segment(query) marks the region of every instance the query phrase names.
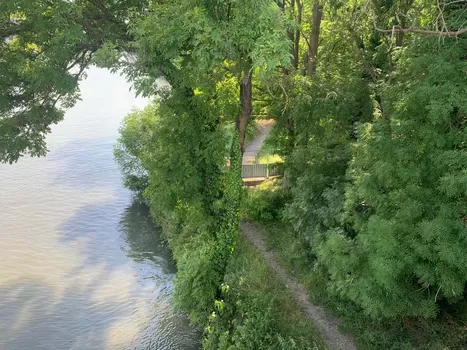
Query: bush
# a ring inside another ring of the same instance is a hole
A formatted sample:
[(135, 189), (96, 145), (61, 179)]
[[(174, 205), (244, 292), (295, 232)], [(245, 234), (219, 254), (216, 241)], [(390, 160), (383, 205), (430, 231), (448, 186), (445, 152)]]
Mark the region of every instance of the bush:
[(288, 199), (288, 195), (286, 191), (283, 190), (282, 184), (282, 180), (278, 179), (268, 180), (253, 188), (245, 190), (244, 198), (243, 198), (241, 211), (244, 218), (249, 220), (262, 221), (279, 220), (283, 208)]
[[(188, 312), (192, 321), (199, 325), (204, 325), (218, 295), (228, 261), (235, 245), (238, 230), (239, 204), (241, 195), (240, 156), (236, 140), (228, 137), (217, 110), (213, 105), (218, 100), (211, 100), (208, 94), (191, 94), (189, 90), (172, 91), (171, 95), (163, 96), (155, 103), (141, 111), (136, 111), (127, 116), (120, 131), (121, 136), (115, 150), (115, 156), (122, 170), (126, 185), (137, 192), (143, 191), (153, 217), (162, 227), (178, 267), (178, 273), (175, 282), (176, 303)], [(222, 170), (229, 155), (226, 145), (229, 141), (239, 161), (235, 162), (230, 154), (232, 166), (228, 172)]]
[(394, 75), (395, 80), (401, 83), (386, 87), (387, 99), (384, 118), (377, 115), (374, 121), (360, 126), (348, 174), (352, 182), (346, 190), (346, 215), (357, 233), (356, 237), (350, 237), (338, 228), (319, 249), (319, 259), (328, 267), (334, 291), (358, 304), (372, 317), (436, 317), (440, 309), (464, 299), (467, 283), (467, 226), (465, 221), (467, 193), (467, 145), (466, 141), (467, 99), (467, 82), (465, 53), (467, 49), (467, 43), (448, 39), (440, 50), (436, 38), (425, 38), (420, 40), (399, 59), (399, 66)]
[(155, 105), (150, 105), (142, 110), (135, 110), (125, 117), (119, 130), (120, 136), (114, 148), (114, 157), (122, 172), (124, 186), (138, 194), (142, 194), (149, 184), (149, 179), (147, 170), (143, 164), (143, 159), (146, 155), (150, 141), (150, 135), (149, 131), (158, 120)]
[(325, 270), (317, 266), (313, 267), (314, 261), (310, 261), (307, 256), (310, 251), (308, 247), (304, 246), (291, 225), (281, 222), (269, 222), (264, 226), (269, 245), (278, 253), (278, 257), (282, 263), (307, 289), (313, 301), (325, 306), (329, 312), (341, 318), (342, 329), (353, 335), (359, 349), (365, 350), (382, 349), (400, 350), (405, 349), (441, 349), (446, 350), (463, 349), (467, 341), (467, 302), (443, 306), (443, 310), (437, 319), (415, 318), (403, 318), (373, 319), (366, 314), (360, 306), (349, 300), (328, 292), (328, 276)]
[(223, 299), (216, 301), (216, 311), (212, 313), (209, 319), (209, 325), (207, 328), (207, 336), (204, 342), (204, 349), (218, 349), (220, 350), (233, 348), (236, 349), (259, 349), (272, 348), (275, 338), (273, 327), (273, 321), (271, 313), (272, 301), (272, 296), (265, 293), (252, 293), (249, 295), (242, 295), (238, 292), (232, 291), (228, 285), (223, 285)]

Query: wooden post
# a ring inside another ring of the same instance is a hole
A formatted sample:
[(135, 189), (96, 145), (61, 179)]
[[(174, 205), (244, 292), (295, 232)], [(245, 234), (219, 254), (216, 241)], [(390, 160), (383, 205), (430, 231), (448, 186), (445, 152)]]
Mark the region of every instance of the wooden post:
[(269, 155), (268, 153), (267, 160), (266, 175), (267, 180), (269, 177)]

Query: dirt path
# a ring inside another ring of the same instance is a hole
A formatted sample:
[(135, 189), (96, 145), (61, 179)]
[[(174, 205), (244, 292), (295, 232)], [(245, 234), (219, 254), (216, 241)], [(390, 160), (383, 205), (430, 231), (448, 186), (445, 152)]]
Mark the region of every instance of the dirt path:
[(304, 287), (288, 274), (284, 268), (280, 266), (276, 258), (275, 254), (267, 245), (264, 238), (264, 231), (257, 225), (250, 222), (241, 222), (240, 227), (245, 235), (257, 249), (263, 258), (266, 264), (279, 276), (289, 289), (296, 303), (308, 317), (317, 327), (320, 331), (322, 339), (327, 345), (329, 349), (336, 350), (352, 350), (357, 349), (352, 340), (340, 332), (337, 328), (338, 320), (326, 314), (322, 307), (312, 304), (309, 299), (307, 292)]
[(249, 163), (254, 162), (267, 136), (273, 125), (273, 120), (263, 120), (258, 122), (259, 128), (258, 135), (246, 145), (245, 150), (243, 157), (243, 163), (245, 164)]

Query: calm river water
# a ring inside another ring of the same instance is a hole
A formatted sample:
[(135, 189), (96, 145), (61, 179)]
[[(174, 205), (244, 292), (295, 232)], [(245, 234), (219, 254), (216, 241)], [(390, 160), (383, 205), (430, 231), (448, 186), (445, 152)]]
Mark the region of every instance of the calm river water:
[(112, 149), (118, 135), (118, 128), (122, 118), (134, 107), (143, 107), (147, 101), (136, 99), (123, 78), (93, 67), (88, 73), (88, 79), (82, 83), (82, 101), (67, 113), (65, 121), (53, 128), (53, 133), (48, 137), (49, 155), (44, 158), (24, 158), (14, 165), (0, 165), (0, 350), (45, 349), (49, 350), (80, 349), (199, 349), (199, 334), (191, 328), (185, 316), (174, 311), (171, 296), (175, 268), (168, 250), (162, 243), (159, 230), (152, 224), (147, 207), (133, 201), (130, 193), (122, 187), (120, 173), (113, 160)]

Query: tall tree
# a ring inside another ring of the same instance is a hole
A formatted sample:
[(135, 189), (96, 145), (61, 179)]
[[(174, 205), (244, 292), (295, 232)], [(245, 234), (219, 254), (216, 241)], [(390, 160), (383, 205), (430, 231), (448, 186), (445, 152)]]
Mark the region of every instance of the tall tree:
[[(283, 14), (273, 0), (201, 1), (176, 0), (178, 1), (152, 3), (148, 10), (148, 17), (134, 23), (130, 32), (136, 37), (137, 60), (128, 64), (124, 62), (126, 72), (133, 80), (138, 90), (151, 96), (156, 90), (155, 80), (163, 75), (172, 86), (156, 112), (159, 119), (152, 132), (165, 142), (147, 150), (149, 161), (143, 163), (149, 174), (149, 185), (146, 195), (157, 218), (164, 220), (163, 225), (174, 250), (179, 270), (176, 286), (176, 295), (180, 303), (191, 311), (192, 319), (201, 323), (211, 310), (215, 298), (221, 296), (221, 286), (228, 261), (236, 243), (241, 195), (241, 160), (247, 127), (252, 117), (253, 103), (253, 80), (260, 81), (280, 67), (290, 63), (289, 46)], [(235, 134), (230, 138), (227, 153), (225, 145), (215, 148), (214, 135), (222, 140), (221, 129), (235, 124)], [(172, 154), (171, 147), (178, 150), (179, 156), (172, 155), (174, 159), (183, 158), (175, 176), (169, 176), (174, 170), (172, 165), (160, 161), (161, 155)], [(230, 161), (230, 170), (224, 170), (226, 160)], [(164, 135), (159, 134), (160, 126), (165, 126)], [(180, 145), (179, 135), (188, 140)], [(209, 160), (209, 153), (216, 154), (215, 158)]]
[(465, 41), (447, 40), (440, 48), (438, 38), (417, 38), (413, 45), (401, 58), (392, 83), (384, 88), (387, 98), (384, 118), (377, 114), (373, 123), (361, 126), (349, 173), (353, 183), (348, 187), (346, 206), (350, 221), (357, 234), (355, 238), (335, 235), (321, 249), (321, 258), (330, 268), (332, 283), (342, 294), (359, 304), (371, 315), (393, 317), (397, 315), (435, 317), (443, 301), (455, 302), (464, 299), (467, 282), (467, 263), (464, 252), (467, 246), (467, 227), (464, 219), (466, 210), (466, 152), (465, 147), (467, 106), (463, 97), (467, 92), (466, 74), (459, 74), (466, 69), (465, 55), (466, 49)]
[(321, 27), (321, 23), (323, 14), (323, 7), (320, 3), (319, 0), (315, 0), (313, 4), (312, 13), (312, 28), (310, 34), (308, 56), (307, 74), (311, 75), (316, 72), (317, 64), (317, 59)]
[[(252, 109), (253, 80), (255, 76), (275, 70), (277, 66), (285, 66), (289, 64), (289, 42), (284, 35), (286, 28), (283, 16), (274, 1), (270, 0), (253, 1), (245, 0), (233, 2), (229, 0), (213, 1), (205, 0), (198, 4), (188, 1), (179, 0), (170, 4), (164, 3), (152, 5), (150, 16), (136, 29), (139, 34), (139, 45), (140, 69), (137, 75), (155, 78), (163, 74), (174, 87), (185, 84), (194, 87), (201, 87), (206, 79), (211, 80), (236, 79), (238, 86), (238, 100), (240, 108), (234, 118), (239, 137), (239, 149), (243, 151), (246, 128), (250, 120)], [(148, 86), (151, 93), (152, 81)]]

